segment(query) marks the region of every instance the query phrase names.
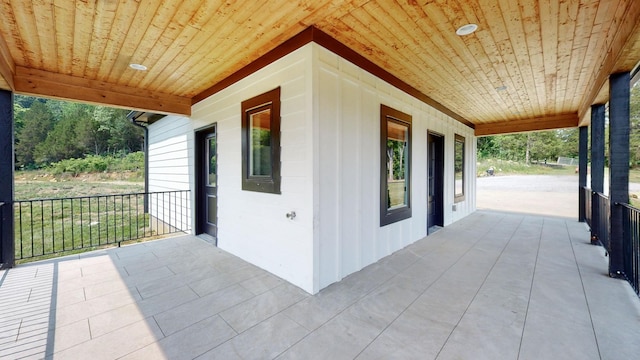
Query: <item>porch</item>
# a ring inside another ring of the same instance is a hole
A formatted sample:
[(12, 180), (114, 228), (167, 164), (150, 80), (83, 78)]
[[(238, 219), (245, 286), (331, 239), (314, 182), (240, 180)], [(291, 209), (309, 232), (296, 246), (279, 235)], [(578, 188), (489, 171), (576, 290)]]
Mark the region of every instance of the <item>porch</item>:
[(41, 357), (45, 355), (63, 359), (90, 353), (92, 358), (175, 358), (194, 359), (316, 358), (527, 359), (632, 359), (640, 354), (640, 302), (627, 281), (609, 278), (603, 247), (590, 245), (590, 233), (584, 224), (571, 219), (485, 211), (479, 211), (395, 253), (312, 296), (262, 270), (190, 235), (22, 265), (0, 273), (0, 330), (0, 358)]

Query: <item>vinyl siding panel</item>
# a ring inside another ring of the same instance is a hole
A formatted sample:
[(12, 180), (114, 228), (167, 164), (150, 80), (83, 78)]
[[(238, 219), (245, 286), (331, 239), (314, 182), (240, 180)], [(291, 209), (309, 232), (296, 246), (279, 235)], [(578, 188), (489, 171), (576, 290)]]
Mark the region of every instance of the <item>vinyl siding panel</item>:
[[(193, 145), (191, 121), (187, 118), (175, 116), (167, 116), (149, 126), (149, 152), (148, 156), (149, 162), (149, 191), (153, 193), (180, 190), (191, 190), (191, 180), (193, 173), (192, 149)], [(155, 194), (149, 198), (149, 211), (153, 218), (150, 224), (154, 227), (158, 226), (158, 221), (183, 229), (193, 229), (193, 191), (189, 193), (173, 193)]]

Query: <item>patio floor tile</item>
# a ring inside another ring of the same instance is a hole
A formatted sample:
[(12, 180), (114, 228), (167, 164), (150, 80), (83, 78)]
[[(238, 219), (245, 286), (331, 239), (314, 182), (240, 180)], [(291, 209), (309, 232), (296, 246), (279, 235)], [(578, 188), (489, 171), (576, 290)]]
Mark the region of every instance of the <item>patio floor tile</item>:
[(640, 301), (627, 282), (607, 276), (607, 260), (601, 247), (590, 245), (586, 226), (573, 220), (487, 211), (479, 211), (331, 285), (312, 296), (281, 279), (235, 257), (194, 236), (187, 235), (22, 265), (0, 273), (0, 358), (111, 359), (431, 359), (633, 359), (640, 353)]

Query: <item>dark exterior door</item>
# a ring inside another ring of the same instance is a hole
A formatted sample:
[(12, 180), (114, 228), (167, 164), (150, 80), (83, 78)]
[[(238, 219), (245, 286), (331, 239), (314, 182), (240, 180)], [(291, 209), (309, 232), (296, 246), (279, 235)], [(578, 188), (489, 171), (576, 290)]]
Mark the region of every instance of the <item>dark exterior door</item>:
[(435, 226), (443, 226), (443, 196), (444, 150), (444, 137), (433, 133), (428, 133), (428, 184), (427, 225), (428, 233), (432, 232)]
[(205, 233), (215, 238), (217, 237), (217, 135), (215, 125), (214, 127), (197, 133), (196, 137), (197, 141), (198, 167), (198, 187), (197, 191), (198, 201), (197, 213), (198, 225), (198, 233)]

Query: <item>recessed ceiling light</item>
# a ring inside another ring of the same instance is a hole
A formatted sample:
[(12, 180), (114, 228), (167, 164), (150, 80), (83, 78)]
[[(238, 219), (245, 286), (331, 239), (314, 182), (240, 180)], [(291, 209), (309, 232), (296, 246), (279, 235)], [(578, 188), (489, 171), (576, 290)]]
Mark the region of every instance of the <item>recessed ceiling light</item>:
[(456, 30), (456, 34), (460, 36), (468, 35), (473, 33), (478, 29), (478, 25), (474, 24), (467, 24), (460, 27)]
[(503, 91), (507, 90), (507, 86), (505, 85), (501, 86), (494, 88), (498, 91)]
[(135, 70), (144, 71), (148, 70), (146, 66), (141, 64), (132, 63), (128, 65), (130, 66), (129, 67)]

